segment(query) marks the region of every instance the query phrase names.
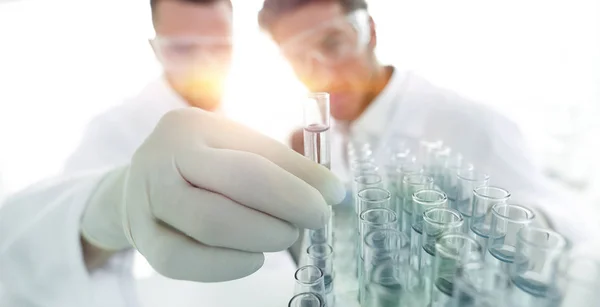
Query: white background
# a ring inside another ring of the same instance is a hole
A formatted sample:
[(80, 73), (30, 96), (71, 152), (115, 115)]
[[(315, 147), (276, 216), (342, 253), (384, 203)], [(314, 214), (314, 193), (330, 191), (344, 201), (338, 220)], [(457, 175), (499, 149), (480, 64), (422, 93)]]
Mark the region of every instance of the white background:
[[(569, 187), (579, 189), (582, 200), (592, 202), (598, 199), (599, 142), (600, 87), (600, 6), (597, 1), (574, 0), (562, 1), (480, 1), (474, 0), (420, 1), (371, 0), (371, 11), (378, 26), (379, 42), (378, 52), (383, 62), (415, 70), (439, 84), (486, 103), (509, 115), (521, 125), (540, 162), (548, 172)], [(58, 172), (64, 158), (76, 146), (86, 122), (94, 115), (134, 95), (147, 83), (160, 74), (147, 43), (152, 34), (148, 0), (20, 0), (0, 1), (0, 195), (15, 191), (34, 181)], [(259, 31), (256, 22), (256, 14), (261, 4), (261, 0), (233, 0), (235, 8), (236, 56), (226, 108), (233, 117), (280, 140), (299, 121), (297, 107), (292, 101), (302, 90), (268, 38)]]

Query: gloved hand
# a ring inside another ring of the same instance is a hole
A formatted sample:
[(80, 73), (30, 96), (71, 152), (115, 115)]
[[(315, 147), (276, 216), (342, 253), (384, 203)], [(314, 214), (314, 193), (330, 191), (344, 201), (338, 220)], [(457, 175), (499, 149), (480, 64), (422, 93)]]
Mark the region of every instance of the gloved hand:
[(206, 282), (227, 281), (250, 275), (261, 267), (264, 261), (263, 253), (285, 250), (294, 243), (298, 236), (298, 228), (316, 229), (322, 227), (330, 216), (326, 203), (333, 204), (343, 201), (345, 188), (328, 170), (275, 141), (216, 115), (197, 109), (188, 108), (170, 112), (161, 119), (153, 132), (137, 150), (129, 166), (109, 172), (91, 197), (82, 220), (82, 235), (89, 242), (104, 249), (117, 250), (133, 246), (146, 258), (156, 271), (170, 278)]

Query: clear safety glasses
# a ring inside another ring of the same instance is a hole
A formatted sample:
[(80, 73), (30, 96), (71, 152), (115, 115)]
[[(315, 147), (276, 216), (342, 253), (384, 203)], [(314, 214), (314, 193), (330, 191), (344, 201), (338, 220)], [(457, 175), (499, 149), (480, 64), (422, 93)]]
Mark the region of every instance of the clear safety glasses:
[(156, 53), (158, 59), (165, 68), (169, 70), (186, 70), (199, 64), (206, 65), (215, 65), (230, 57), (232, 46), (232, 39), (229, 37), (196, 37), (192, 36), (186, 37), (172, 37), (158, 36), (150, 41)]
[(324, 65), (335, 65), (359, 54), (365, 50), (371, 38), (370, 32), (369, 13), (365, 10), (357, 10), (350, 13), (344, 17), (320, 24), (289, 39), (280, 45), (280, 49), (284, 57), (290, 62), (294, 69), (305, 72), (311, 72), (314, 68), (315, 62)]

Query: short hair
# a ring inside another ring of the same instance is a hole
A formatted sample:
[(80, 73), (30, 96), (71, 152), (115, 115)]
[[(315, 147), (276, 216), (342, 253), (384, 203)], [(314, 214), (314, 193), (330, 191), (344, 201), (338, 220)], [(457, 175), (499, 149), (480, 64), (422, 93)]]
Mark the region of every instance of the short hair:
[[(176, 0), (179, 1), (193, 3), (198, 4), (202, 4), (200, 5), (207, 4), (212, 4), (217, 3), (223, 1), (227, 3), (231, 6), (232, 6), (231, 0)], [(154, 11), (158, 2), (162, 0), (150, 0), (150, 4), (152, 12), (153, 17), (154, 15)]]
[(258, 21), (260, 28), (268, 32), (271, 30), (273, 23), (283, 15), (294, 11), (306, 5), (314, 3), (339, 3), (347, 13), (362, 9), (369, 9), (366, 0), (264, 0), (263, 6), (258, 15)]

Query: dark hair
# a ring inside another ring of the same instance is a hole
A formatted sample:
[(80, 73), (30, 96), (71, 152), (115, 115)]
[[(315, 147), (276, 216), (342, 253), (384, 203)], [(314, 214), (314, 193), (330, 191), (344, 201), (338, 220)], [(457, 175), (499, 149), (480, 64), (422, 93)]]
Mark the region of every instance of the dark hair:
[(283, 15), (293, 11), (303, 6), (314, 3), (339, 3), (346, 12), (350, 12), (361, 9), (367, 9), (368, 7), (366, 0), (264, 0), (263, 6), (259, 13), (258, 18), (259, 26), (266, 31), (270, 31), (272, 24)]
[[(177, 0), (180, 1), (192, 3), (201, 4), (210, 4), (217, 3), (223, 1), (227, 2), (232, 7), (231, 0)], [(154, 15), (154, 11), (157, 4), (157, 3), (162, 0), (150, 0), (150, 5), (152, 10), (152, 14)]]

